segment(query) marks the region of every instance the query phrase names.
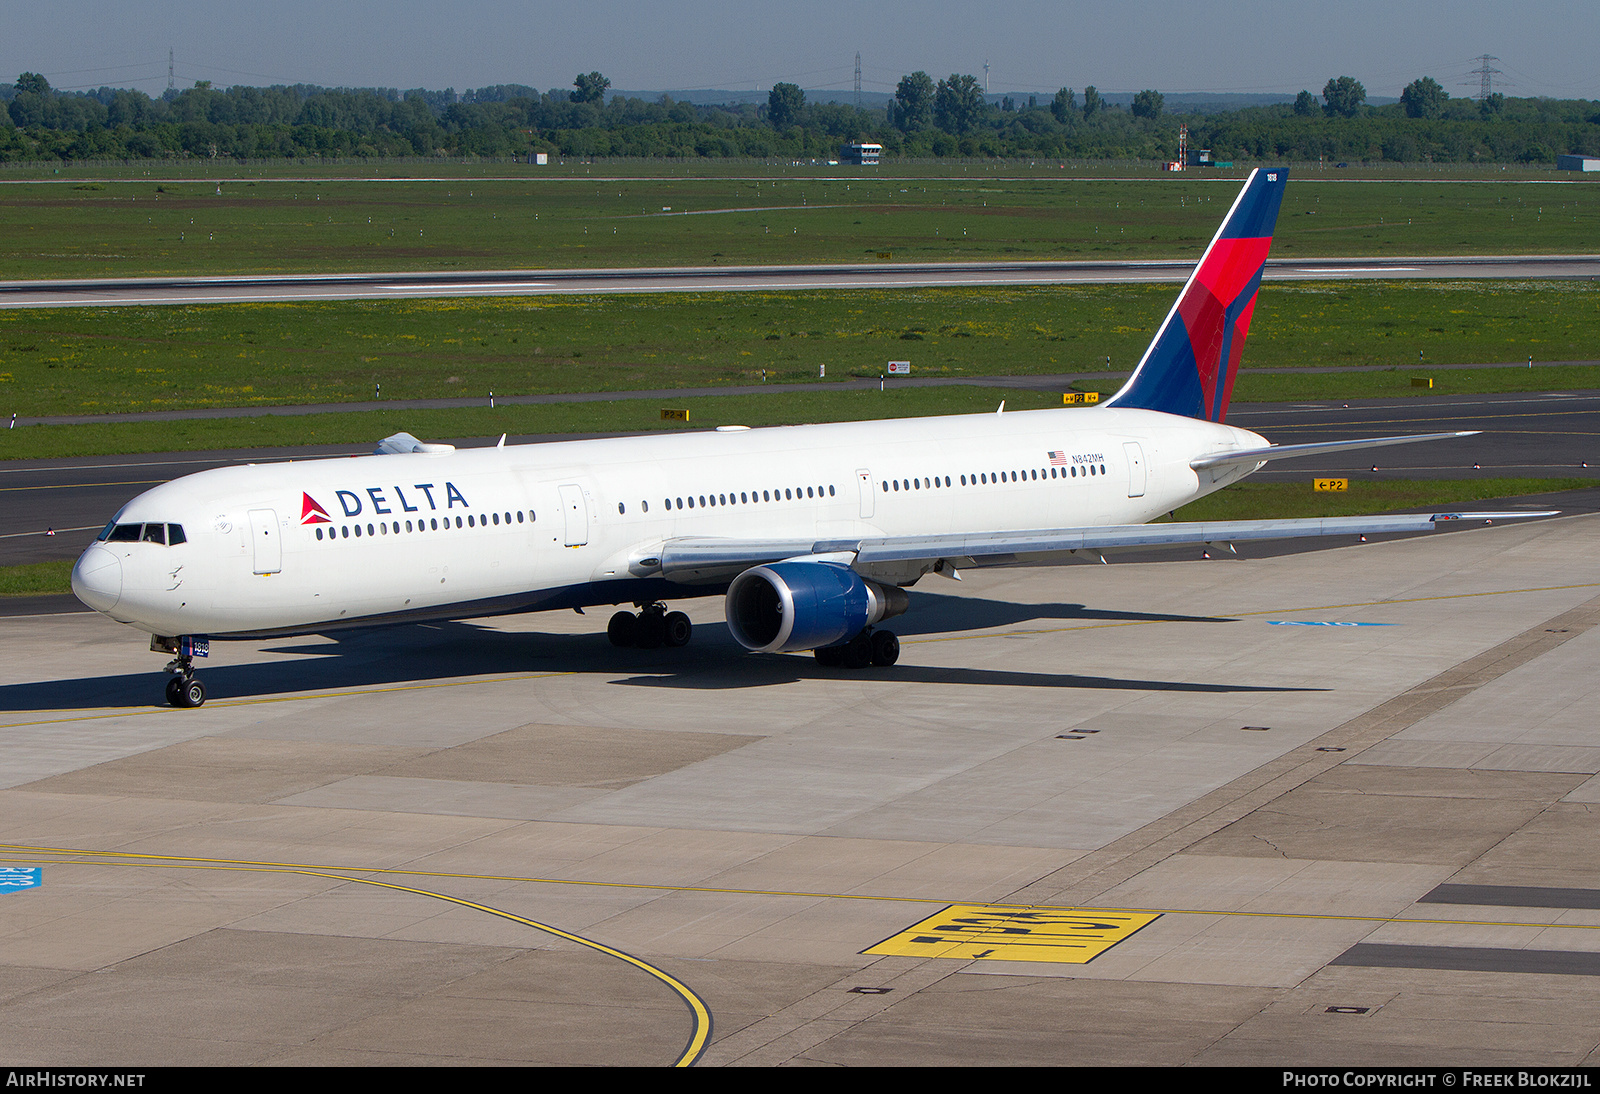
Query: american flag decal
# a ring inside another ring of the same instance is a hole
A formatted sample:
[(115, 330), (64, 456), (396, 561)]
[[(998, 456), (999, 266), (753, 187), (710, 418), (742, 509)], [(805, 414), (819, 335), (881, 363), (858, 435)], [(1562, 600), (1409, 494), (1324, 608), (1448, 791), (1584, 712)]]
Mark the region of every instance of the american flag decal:
[(1069, 461), (1064, 451), (1052, 450), (1048, 452), (1050, 466), (1062, 466), (1067, 465)]

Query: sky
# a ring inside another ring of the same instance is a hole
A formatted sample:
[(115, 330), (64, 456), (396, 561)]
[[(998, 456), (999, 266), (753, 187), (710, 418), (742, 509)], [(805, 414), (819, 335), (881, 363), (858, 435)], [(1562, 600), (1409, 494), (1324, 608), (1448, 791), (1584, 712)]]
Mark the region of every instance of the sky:
[(444, 4), (434, 0), (279, 0), (261, 6), (175, 0), (52, 0), (51, 4), (8, 4), (0, 46), (0, 81), (31, 70), (60, 88), (133, 87), (158, 95), (167, 85), (169, 48), (179, 88), (207, 79), (216, 86), (288, 84), (464, 90), (499, 83), (568, 88), (577, 72), (602, 71), (615, 89), (661, 91), (697, 89), (764, 90), (783, 80), (810, 89), (853, 90), (855, 54), (861, 53), (864, 92), (892, 92), (901, 75), (921, 69), (936, 78), (970, 72), (998, 93), (1053, 94), (1056, 88), (1095, 85), (1102, 92), (1319, 92), (1330, 76), (1353, 75), (1372, 96), (1396, 96), (1412, 79), (1432, 75), (1454, 96), (1476, 95), (1478, 55), (1495, 55), (1495, 88), (1509, 95), (1600, 99), (1600, 5), (1591, 0), (1457, 1), (1355, 0), (1315, 4), (1299, 0), (1053, 0), (1007, 0), (985, 5), (968, 0), (794, 0), (784, 5), (716, 0), (596, 0), (580, 5), (481, 0)]

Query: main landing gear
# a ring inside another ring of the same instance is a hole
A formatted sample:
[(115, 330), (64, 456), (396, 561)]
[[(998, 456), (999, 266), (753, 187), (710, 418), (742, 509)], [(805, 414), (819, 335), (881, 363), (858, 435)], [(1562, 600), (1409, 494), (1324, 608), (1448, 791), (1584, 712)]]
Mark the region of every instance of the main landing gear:
[(195, 675), (192, 662), (194, 657), (207, 657), (209, 652), (209, 639), (186, 636), (172, 638), (152, 636), (151, 647), (153, 651), (175, 654), (165, 667), (170, 676), (165, 688), (165, 696), (171, 706), (181, 708), (197, 708), (207, 700), (205, 684)]
[(681, 647), (689, 643), (692, 633), (692, 623), (686, 614), (679, 611), (667, 612), (664, 604), (659, 603), (640, 604), (641, 611), (637, 614), (625, 610), (615, 613), (608, 623), (607, 636), (615, 647), (653, 649), (663, 646)]
[(900, 643), (896, 635), (890, 631), (868, 627), (848, 642), (839, 645), (817, 648), (813, 652), (818, 663), (826, 667), (843, 667), (851, 669), (862, 669), (871, 666), (887, 667), (896, 663), (900, 653)]

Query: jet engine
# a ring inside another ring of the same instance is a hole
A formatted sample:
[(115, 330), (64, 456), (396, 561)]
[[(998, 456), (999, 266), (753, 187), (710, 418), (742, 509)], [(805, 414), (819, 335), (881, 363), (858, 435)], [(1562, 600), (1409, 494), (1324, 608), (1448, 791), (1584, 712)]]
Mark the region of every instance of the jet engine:
[(788, 561), (753, 567), (733, 579), (726, 596), (726, 616), (730, 631), (740, 644), (754, 652), (788, 652), (826, 647), (852, 639), (866, 627), (904, 612), (910, 604), (905, 590), (865, 580), (846, 566), (830, 562)]

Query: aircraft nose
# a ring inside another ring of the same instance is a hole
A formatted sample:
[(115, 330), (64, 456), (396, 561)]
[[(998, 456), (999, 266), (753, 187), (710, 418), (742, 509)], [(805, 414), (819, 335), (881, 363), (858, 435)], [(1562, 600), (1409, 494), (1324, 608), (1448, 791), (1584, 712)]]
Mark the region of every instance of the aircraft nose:
[(78, 599), (91, 608), (106, 613), (117, 604), (122, 592), (122, 576), (120, 560), (114, 553), (99, 545), (92, 545), (83, 554), (74, 566), (71, 576), (71, 587)]

